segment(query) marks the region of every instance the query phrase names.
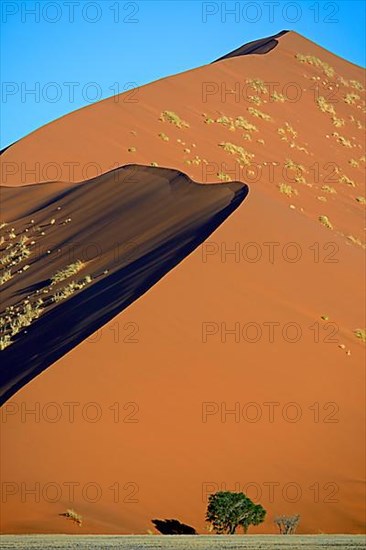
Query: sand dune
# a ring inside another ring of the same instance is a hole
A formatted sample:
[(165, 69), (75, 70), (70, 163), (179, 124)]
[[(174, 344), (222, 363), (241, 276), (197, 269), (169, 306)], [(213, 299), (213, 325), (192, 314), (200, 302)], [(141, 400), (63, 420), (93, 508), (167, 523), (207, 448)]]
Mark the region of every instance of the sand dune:
[[(263, 55), (238, 55), (148, 85), (69, 114), (18, 141), (1, 154), (6, 239), (13, 229), (40, 226), (56, 217), (66, 225), (52, 225), (40, 230), (51, 252), (81, 235), (83, 243), (97, 243), (106, 251), (94, 265), (108, 273), (50, 312), (29, 327), (29, 337), (39, 322), (44, 337), (31, 361), (40, 370), (48, 366), (49, 347), (60, 346), (66, 334), (73, 346), (90, 328), (105, 324), (17, 392), (2, 408), (2, 478), (6, 483), (1, 526), (6, 533), (146, 533), (152, 518), (176, 518), (203, 533), (207, 493), (222, 488), (244, 490), (268, 510), (267, 519), (255, 532), (275, 533), (274, 515), (301, 513), (300, 533), (359, 533), (364, 531), (364, 344), (362, 340), (364, 320), (364, 149), (365, 71), (335, 56), (297, 34), (290, 32), (276, 38), (278, 45)], [(134, 277), (124, 289), (123, 262), (115, 264), (112, 243), (133, 241), (136, 225), (143, 254), (176, 237), (169, 251), (181, 251), (147, 267), (156, 272)], [(6, 305), (24, 297), (24, 287), (39, 284), (69, 264), (46, 253), (45, 257), (4, 285)], [(110, 179), (110, 171), (132, 163), (151, 168), (140, 168), (147, 177), (117, 191)], [(95, 291), (117, 282), (105, 312), (96, 310)], [(84, 517), (81, 529), (58, 515), (71, 507)], [(82, 322), (74, 316), (73, 302), (87, 308), (89, 299), (93, 309)], [(10, 357), (28, 336), (20, 333), (16, 341), (1, 353)], [(180, 173), (175, 187), (165, 173), (172, 170)], [(147, 291), (142, 280), (157, 280)], [(158, 191), (166, 191), (166, 202), (155, 196)], [(19, 376), (19, 355), (12, 369)], [(236, 210), (248, 187), (251, 192)], [(125, 292), (136, 300), (117, 314), (130, 301)]]

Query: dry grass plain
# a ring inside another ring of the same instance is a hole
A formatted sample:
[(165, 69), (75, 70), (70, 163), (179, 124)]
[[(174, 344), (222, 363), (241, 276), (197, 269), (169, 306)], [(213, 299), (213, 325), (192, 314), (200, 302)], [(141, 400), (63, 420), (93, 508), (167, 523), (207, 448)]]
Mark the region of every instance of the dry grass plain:
[(8, 535), (2, 537), (0, 545), (3, 550), (17, 549), (42, 550), (46, 549), (69, 550), (77, 549), (88, 550), (107, 549), (138, 550), (158, 549), (165, 550), (212, 550), (216, 549), (239, 550), (253, 549), (258, 550), (321, 550), (326, 549), (353, 550), (366, 548), (366, 541), (365, 536), (359, 535), (296, 535), (288, 536), (270, 535), (202, 536), (111, 536), (91, 536), (85, 535), (81, 536), (59, 535)]

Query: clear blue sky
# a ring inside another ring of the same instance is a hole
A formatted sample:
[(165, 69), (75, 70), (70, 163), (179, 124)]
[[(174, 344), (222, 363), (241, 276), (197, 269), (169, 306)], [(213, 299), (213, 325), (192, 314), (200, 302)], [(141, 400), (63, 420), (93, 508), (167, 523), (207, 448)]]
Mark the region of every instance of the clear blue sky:
[[(6, 146), (42, 125), (78, 108), (119, 91), (208, 63), (249, 41), (276, 33), (284, 29), (295, 30), (324, 47), (354, 63), (365, 66), (365, 0), (320, 1), (254, 0), (220, 2), (182, 1), (157, 1), (151, 0), (136, 2), (112, 0), (61, 0), (15, 1), (1, 0), (1, 66), (2, 88), (1, 102), (2, 118), (1, 147)], [(28, 94), (28, 90), (35, 90), (35, 94)]]

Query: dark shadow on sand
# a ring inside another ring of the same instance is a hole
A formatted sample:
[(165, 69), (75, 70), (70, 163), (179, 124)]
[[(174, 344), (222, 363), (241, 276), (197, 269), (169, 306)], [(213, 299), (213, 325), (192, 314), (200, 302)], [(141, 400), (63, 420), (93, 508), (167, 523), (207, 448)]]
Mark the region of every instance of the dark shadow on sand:
[(234, 57), (251, 54), (265, 54), (269, 52), (275, 48), (278, 44), (278, 40), (276, 40), (290, 31), (284, 30), (275, 35), (265, 38), (256, 40), (243, 45), (227, 54), (213, 61), (213, 63)]
[(164, 519), (166, 520), (153, 519), (152, 522), (157, 530), (164, 535), (197, 535), (196, 529), (179, 521), (180, 520), (172, 519)]

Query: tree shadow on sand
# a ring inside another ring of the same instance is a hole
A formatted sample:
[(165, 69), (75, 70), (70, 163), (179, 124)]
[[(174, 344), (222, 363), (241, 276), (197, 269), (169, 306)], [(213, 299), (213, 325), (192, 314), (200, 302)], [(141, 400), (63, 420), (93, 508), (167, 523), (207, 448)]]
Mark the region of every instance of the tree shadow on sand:
[(164, 519), (166, 520), (153, 519), (152, 522), (157, 530), (164, 535), (197, 535), (196, 529), (192, 527), (181, 522), (175, 519)]

